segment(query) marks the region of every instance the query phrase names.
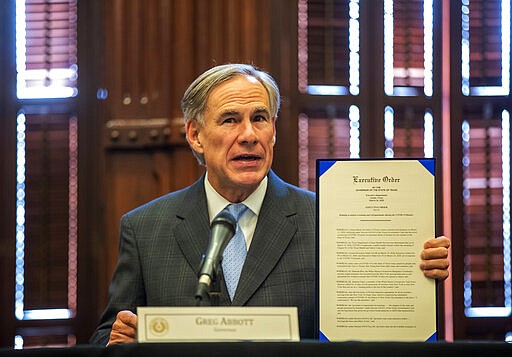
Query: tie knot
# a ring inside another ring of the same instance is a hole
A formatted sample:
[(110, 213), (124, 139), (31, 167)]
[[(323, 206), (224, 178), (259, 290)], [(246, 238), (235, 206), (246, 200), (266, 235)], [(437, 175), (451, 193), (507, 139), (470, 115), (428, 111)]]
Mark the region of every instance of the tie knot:
[(238, 221), (248, 208), (247, 206), (242, 203), (239, 203), (235, 204), (231, 204), (225, 207), (227, 208), (223, 209), (226, 210), (234, 217), (236, 221)]

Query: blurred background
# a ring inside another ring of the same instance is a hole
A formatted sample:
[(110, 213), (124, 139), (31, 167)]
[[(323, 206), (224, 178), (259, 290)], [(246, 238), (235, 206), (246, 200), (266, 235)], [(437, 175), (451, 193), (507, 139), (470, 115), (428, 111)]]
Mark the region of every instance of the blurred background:
[(274, 170), (291, 183), (316, 191), (316, 158), (436, 157), (436, 231), (452, 238), (450, 279), (439, 285), (439, 338), (449, 340), (505, 340), (512, 337), (512, 318), (510, 222), (510, 70), (511, 11), (509, 0), (28, 0), (0, 0), (0, 227), (0, 282), (0, 347), (66, 346), (87, 343), (107, 300), (107, 288), (117, 261), (119, 219), (122, 214), (144, 202), (194, 182), (203, 172), (185, 142), (180, 104), (181, 95), (195, 77), (212, 66), (228, 62), (252, 63), (271, 73), (280, 85), (283, 99), (277, 130)]

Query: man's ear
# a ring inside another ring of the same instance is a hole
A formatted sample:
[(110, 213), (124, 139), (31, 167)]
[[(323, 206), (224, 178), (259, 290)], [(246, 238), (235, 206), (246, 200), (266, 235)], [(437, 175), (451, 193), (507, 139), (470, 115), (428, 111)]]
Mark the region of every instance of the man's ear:
[(188, 120), (185, 125), (186, 135), (187, 140), (191, 148), (195, 151), (201, 154), (203, 153), (203, 148), (201, 144), (199, 136), (200, 130), (200, 126), (197, 120), (193, 119), (192, 120)]

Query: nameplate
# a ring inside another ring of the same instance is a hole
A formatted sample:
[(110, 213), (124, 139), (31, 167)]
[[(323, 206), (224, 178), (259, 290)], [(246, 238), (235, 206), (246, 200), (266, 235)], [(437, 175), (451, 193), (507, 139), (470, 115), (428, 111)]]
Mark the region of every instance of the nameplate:
[(299, 341), (298, 315), (296, 307), (137, 307), (138, 323), (137, 336), (138, 342), (145, 343), (180, 342), (195, 341)]

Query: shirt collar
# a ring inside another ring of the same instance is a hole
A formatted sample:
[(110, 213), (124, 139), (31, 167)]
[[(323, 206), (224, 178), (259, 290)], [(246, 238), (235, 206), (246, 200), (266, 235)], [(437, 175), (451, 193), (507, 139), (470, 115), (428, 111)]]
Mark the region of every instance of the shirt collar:
[[(210, 223), (214, 217), (224, 209), (228, 204), (232, 203), (227, 200), (223, 197), (213, 188), (208, 179), (208, 172), (206, 172), (204, 183), (208, 207)], [(257, 216), (259, 214), (267, 188), (268, 179), (266, 175), (260, 183), (257, 189), (248, 197), (242, 202)]]

